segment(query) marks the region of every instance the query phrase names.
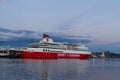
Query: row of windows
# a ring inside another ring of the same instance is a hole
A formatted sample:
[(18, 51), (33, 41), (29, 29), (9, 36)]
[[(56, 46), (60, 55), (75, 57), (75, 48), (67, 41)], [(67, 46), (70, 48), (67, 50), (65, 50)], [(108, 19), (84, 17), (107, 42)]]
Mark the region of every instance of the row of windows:
[(49, 50), (47, 49), (43, 49), (43, 52), (49, 52)]
[(48, 49), (43, 49), (43, 52), (64, 52), (62, 51), (51, 51)]
[(0, 53), (7, 53), (7, 51), (0, 51)]

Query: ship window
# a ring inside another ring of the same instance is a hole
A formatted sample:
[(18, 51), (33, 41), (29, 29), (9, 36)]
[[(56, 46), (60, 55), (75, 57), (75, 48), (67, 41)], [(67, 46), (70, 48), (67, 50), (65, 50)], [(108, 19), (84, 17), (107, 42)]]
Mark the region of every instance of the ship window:
[(45, 50), (44, 48), (43, 51), (47, 52), (46, 48)]
[(7, 53), (7, 51), (4, 51), (4, 53)]
[(1, 54), (3, 51), (0, 51)]

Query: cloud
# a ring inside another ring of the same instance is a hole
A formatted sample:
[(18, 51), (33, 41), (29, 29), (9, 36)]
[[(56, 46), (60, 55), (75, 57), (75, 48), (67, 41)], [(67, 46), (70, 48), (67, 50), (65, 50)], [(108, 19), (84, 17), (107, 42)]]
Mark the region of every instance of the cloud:
[(61, 30), (65, 30), (69, 29), (75, 25), (79, 23), (80, 23), (81, 19), (82, 19), (82, 15), (77, 16), (73, 17), (72, 18), (60, 23), (59, 25), (58, 23), (58, 29)]
[(40, 39), (41, 38), (41, 34), (39, 33), (30, 31), (24, 30), (15, 31), (7, 29), (1, 28), (0, 29), (0, 41), (14, 40), (22, 38), (27, 38), (36, 39)]
[(79, 36), (69, 35), (58, 33), (60, 34), (54, 33), (56, 34), (52, 34), (54, 40), (55, 37), (55, 40), (62, 42), (67, 42), (77, 44), (79, 43), (84, 44), (89, 44), (93, 42), (93, 37), (91, 36)]
[[(28, 30), (23, 30), (15, 31), (7, 29), (1, 28), (0, 33), (0, 38), (1, 40), (0, 41), (13, 41), (20, 40), (18, 41), (23, 40), (25, 40), (26, 39), (31, 41), (32, 39), (37, 40), (43, 39), (42, 38), (42, 33), (27, 31)], [(68, 35), (57, 33), (51, 33), (47, 32), (46, 34), (49, 34), (53, 39), (54, 40), (56, 41), (54, 42), (65, 42), (77, 44), (77, 43), (81, 43), (88, 44), (92, 42), (92, 36), (78, 36)]]

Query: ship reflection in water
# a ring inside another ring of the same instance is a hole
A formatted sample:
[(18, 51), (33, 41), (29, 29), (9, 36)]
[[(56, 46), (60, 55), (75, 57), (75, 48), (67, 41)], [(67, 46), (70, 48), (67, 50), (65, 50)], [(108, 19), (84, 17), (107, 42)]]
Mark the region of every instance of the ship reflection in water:
[(120, 80), (119, 76), (120, 72), (120, 66), (119, 59), (93, 59), (87, 60), (71, 59), (67, 59), (49, 60), (41, 60), (23, 59), (0, 59), (0, 80)]

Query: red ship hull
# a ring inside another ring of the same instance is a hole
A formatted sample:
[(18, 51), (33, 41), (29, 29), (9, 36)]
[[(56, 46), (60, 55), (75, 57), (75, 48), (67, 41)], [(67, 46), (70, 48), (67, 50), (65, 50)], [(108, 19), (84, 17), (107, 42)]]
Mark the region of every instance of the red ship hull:
[(62, 58), (66, 59), (70, 58), (79, 59), (89, 59), (90, 58), (90, 54), (86, 54), (78, 53), (80, 54), (66, 53), (61, 53), (53, 52), (55, 53), (51, 52), (35, 52), (23, 51), (23, 55), (22, 58), (25, 59), (55, 59)]

